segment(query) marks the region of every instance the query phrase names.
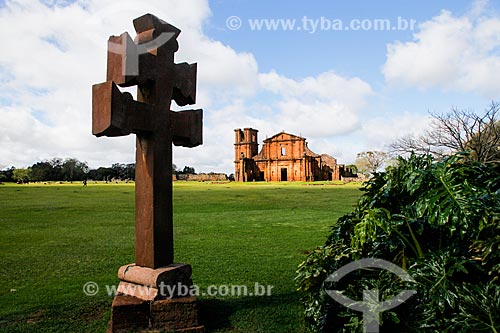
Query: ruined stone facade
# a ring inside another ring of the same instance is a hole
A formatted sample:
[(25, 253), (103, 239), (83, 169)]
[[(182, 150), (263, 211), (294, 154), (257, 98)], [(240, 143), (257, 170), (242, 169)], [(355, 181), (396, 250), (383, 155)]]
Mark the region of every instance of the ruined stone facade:
[(243, 182), (254, 181), (306, 181), (339, 180), (345, 177), (354, 175), (344, 165), (338, 164), (335, 158), (326, 154), (319, 155), (309, 149), (305, 138), (283, 132), (277, 134), (265, 140), (262, 149), (258, 152), (258, 130), (249, 128), (235, 130), (235, 181)]

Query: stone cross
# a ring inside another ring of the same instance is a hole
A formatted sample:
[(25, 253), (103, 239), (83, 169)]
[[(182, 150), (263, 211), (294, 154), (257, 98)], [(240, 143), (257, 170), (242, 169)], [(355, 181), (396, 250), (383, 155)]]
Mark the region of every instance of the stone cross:
[[(154, 269), (172, 264), (174, 260), (173, 241), (172, 173), (172, 143), (178, 146), (194, 147), (202, 144), (202, 110), (193, 110), (174, 112), (170, 110), (172, 99), (180, 106), (195, 104), (196, 86), (196, 64), (174, 64), (174, 54), (178, 49), (177, 38), (181, 31), (149, 13), (133, 21), (137, 36), (134, 42), (126, 32), (119, 37), (111, 36), (108, 42), (107, 81), (93, 86), (92, 117), (92, 131), (94, 135), (112, 137), (136, 134), (136, 172), (135, 265)], [(128, 93), (122, 93), (117, 86), (127, 87), (137, 85), (137, 101)]]

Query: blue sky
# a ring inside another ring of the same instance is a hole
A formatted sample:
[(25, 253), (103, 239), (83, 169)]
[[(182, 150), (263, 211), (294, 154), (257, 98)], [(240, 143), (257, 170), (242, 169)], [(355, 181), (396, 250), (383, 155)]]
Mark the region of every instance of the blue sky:
[(461, 16), (473, 6), (473, 2), (461, 0), (447, 1), (359, 1), (321, 1), (315, 0), (308, 2), (279, 0), (275, 1), (217, 0), (210, 3), (213, 15), (204, 26), (207, 35), (228, 45), (238, 51), (253, 53), (263, 73), (272, 69), (285, 73), (294, 78), (315, 75), (331, 69), (346, 75), (355, 75), (367, 80), (377, 80), (382, 84), (380, 69), (386, 58), (386, 44), (398, 40), (411, 40), (413, 32), (409, 30), (384, 32), (376, 31), (353, 31), (349, 32), (327, 31), (320, 31), (313, 34), (303, 31), (298, 32), (280, 31), (273, 32), (263, 31), (259, 32), (251, 31), (246, 24), (238, 31), (227, 30), (225, 26), (227, 17), (234, 15), (239, 16), (243, 21), (255, 18), (288, 18), (301, 20), (304, 16), (318, 19), (322, 17), (347, 21), (351, 19), (374, 19), (378, 18), (396, 20), (400, 17), (416, 20), (422, 22), (438, 15), (444, 8)]
[[(0, 58), (0, 169), (8, 166), (25, 167), (37, 161), (54, 157), (74, 157), (86, 161), (93, 167), (119, 162), (134, 162), (133, 138), (94, 138), (90, 133), (91, 97), (89, 87), (105, 79), (107, 37), (127, 31), (134, 36), (131, 20), (148, 11), (182, 29), (177, 61), (198, 62), (198, 103), (192, 108), (204, 108), (204, 146), (193, 149), (175, 148), (174, 161), (179, 166), (190, 165), (201, 171), (233, 172), (233, 129), (241, 127), (259, 128), (260, 141), (282, 130), (307, 137), (313, 151), (332, 154), (342, 163), (352, 163), (357, 153), (366, 150), (384, 150), (398, 136), (423, 132), (429, 125), (428, 112), (445, 112), (452, 107), (472, 109), (481, 112), (493, 100), (500, 100), (500, 5), (492, 1), (344, 1), (150, 0), (101, 1), (11, 0), (0, 2), (0, 36), (4, 45)], [(395, 24), (399, 18), (416, 21), (414, 30), (358, 31), (306, 30), (301, 24), (304, 17), (311, 21), (335, 20), (347, 25), (352, 21), (386, 19)], [(294, 20), (299, 30), (251, 30), (251, 21), (264, 19)], [(242, 21), (241, 29), (228, 29), (227, 20), (235, 15)]]
[[(300, 20), (305, 16), (312, 19), (328, 18), (333, 19), (340, 19), (346, 22), (352, 19), (389, 19), (395, 22), (398, 17), (415, 20), (419, 23), (427, 21), (440, 14), (442, 10), (450, 11), (456, 15), (461, 16), (471, 11), (478, 2), (462, 0), (434, 1), (368, 1), (364, 0), (348, 1), (313, 1), (306, 3), (299, 1), (253, 1), (239, 0), (233, 1), (217, 0), (210, 2), (213, 16), (204, 26), (207, 35), (228, 45), (240, 52), (250, 52), (255, 56), (261, 72), (276, 71), (294, 79), (317, 75), (326, 71), (334, 71), (342, 75), (358, 77), (368, 82), (386, 98), (394, 95), (402, 96), (390, 101), (392, 105), (384, 105), (384, 111), (395, 111), (410, 108), (415, 112), (433, 110), (444, 111), (453, 105), (468, 107), (484, 107), (480, 104), (485, 102), (481, 96), (438, 90), (425, 90), (409, 87), (403, 90), (387, 86), (381, 69), (387, 58), (387, 44), (396, 41), (413, 41), (413, 34), (419, 29), (400, 31), (318, 31), (313, 34), (305, 31), (252, 31), (245, 22), (249, 19), (262, 18), (288, 18)], [(244, 23), (243, 27), (235, 32), (225, 28), (225, 20), (232, 15), (240, 17)], [(485, 13), (497, 13), (499, 5), (492, 2), (487, 2)], [(427, 105), (421, 103), (423, 98), (430, 98)], [(373, 101), (381, 104), (385, 101)]]

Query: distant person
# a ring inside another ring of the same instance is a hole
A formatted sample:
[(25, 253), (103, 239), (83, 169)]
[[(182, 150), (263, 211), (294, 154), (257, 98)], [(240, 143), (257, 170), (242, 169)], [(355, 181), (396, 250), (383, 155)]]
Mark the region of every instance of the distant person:
[(83, 187), (87, 187), (87, 181), (85, 178), (83, 181)]

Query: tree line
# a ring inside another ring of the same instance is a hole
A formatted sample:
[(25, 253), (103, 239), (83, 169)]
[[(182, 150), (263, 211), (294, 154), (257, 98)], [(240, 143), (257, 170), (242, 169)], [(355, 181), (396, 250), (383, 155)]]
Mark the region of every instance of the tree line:
[[(101, 167), (94, 169), (90, 169), (87, 162), (82, 162), (75, 158), (70, 158), (64, 159), (58, 158), (54, 158), (49, 160), (37, 162), (27, 168), (19, 168), (11, 167), (4, 170), (0, 170), (0, 182), (12, 182), (23, 183), (47, 181), (64, 181), (68, 182), (90, 180), (104, 181), (119, 180), (135, 180), (135, 163), (124, 164), (122, 163), (115, 163), (108, 167)], [(172, 166), (172, 174), (178, 174), (187, 173), (194, 174), (196, 170), (192, 167), (186, 166), (179, 171), (174, 163)]]
[[(394, 166), (397, 162), (397, 156), (413, 154), (428, 154), (439, 160), (458, 152), (468, 152), (469, 159), (484, 163), (500, 163), (500, 105), (494, 101), (482, 115), (472, 111), (453, 108), (449, 112), (441, 114), (431, 114), (432, 120), (430, 128), (419, 136), (410, 135), (400, 138), (391, 144), (387, 152), (379, 151), (366, 151), (358, 154), (355, 163), (347, 166), (355, 172), (369, 176), (388, 166)], [(13, 167), (0, 172), (0, 182), (16, 182), (20, 183), (42, 181), (81, 181), (88, 179), (103, 181), (134, 179), (135, 175), (135, 164), (126, 164), (116, 163), (109, 167), (100, 167), (96, 169), (89, 169), (88, 164), (73, 158), (63, 160), (58, 157), (51, 160), (38, 162), (25, 169), (17, 169)], [(189, 166), (179, 169), (172, 163), (172, 174), (195, 174), (195, 169)]]

